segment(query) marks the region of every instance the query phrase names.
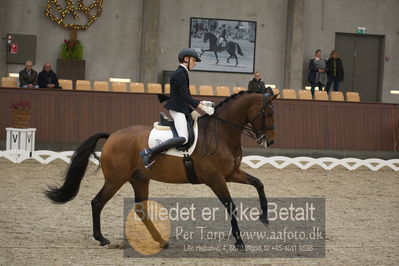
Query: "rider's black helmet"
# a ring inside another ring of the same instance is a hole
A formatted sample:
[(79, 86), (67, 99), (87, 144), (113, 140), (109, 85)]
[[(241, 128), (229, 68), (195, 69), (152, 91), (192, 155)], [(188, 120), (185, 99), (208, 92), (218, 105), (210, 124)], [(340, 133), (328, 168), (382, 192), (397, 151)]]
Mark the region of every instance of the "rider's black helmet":
[(184, 57), (186, 56), (193, 57), (195, 58), (197, 62), (201, 62), (201, 60), (198, 55), (196, 51), (194, 49), (190, 48), (187, 48), (183, 49), (179, 52), (178, 57), (179, 62), (182, 63), (184, 62)]

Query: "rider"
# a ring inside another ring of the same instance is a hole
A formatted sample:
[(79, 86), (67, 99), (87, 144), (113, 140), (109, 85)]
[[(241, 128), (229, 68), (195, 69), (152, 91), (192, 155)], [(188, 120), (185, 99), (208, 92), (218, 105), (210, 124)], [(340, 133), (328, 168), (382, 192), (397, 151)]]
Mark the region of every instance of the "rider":
[(140, 154), (144, 162), (145, 167), (148, 168), (152, 163), (152, 158), (157, 155), (170, 149), (184, 144), (188, 141), (187, 116), (190, 116), (193, 109), (198, 108), (209, 114), (213, 114), (213, 108), (208, 106), (207, 101), (199, 101), (191, 96), (189, 88), (189, 71), (195, 67), (196, 63), (201, 61), (197, 53), (194, 49), (182, 49), (178, 55), (178, 60), (180, 65), (170, 78), (170, 97), (164, 107), (168, 109), (170, 114), (174, 120), (175, 127), (179, 137), (172, 138), (150, 149), (146, 149), (142, 152)]
[(218, 43), (217, 43), (219, 47), (223, 47), (226, 46), (222, 44), (226, 44), (226, 25), (224, 24), (220, 27), (222, 27), (222, 30), (219, 36)]

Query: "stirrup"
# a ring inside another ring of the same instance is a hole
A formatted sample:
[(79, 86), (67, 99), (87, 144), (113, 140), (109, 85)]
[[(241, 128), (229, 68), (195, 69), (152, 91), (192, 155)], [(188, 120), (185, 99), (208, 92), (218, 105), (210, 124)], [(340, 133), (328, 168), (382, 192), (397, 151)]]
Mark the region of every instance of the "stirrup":
[(150, 160), (152, 159), (151, 156), (151, 152), (149, 150), (145, 149), (144, 151), (140, 152), (140, 157), (142, 158), (144, 165), (146, 169), (150, 169), (151, 165), (156, 161), (154, 160)]
[(151, 161), (148, 165), (145, 165), (146, 170), (147, 169), (151, 169), (152, 164), (156, 163), (155, 162), (155, 160)]

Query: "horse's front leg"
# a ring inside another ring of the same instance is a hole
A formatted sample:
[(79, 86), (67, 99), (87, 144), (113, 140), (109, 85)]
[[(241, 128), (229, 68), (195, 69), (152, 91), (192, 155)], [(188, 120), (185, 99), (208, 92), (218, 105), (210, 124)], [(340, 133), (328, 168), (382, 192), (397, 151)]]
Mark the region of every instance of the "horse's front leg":
[(262, 214), (260, 215), (260, 219), (264, 224), (268, 224), (269, 223), (268, 216), (268, 203), (265, 192), (264, 191), (264, 186), (262, 182), (257, 178), (239, 169), (225, 181), (229, 182), (233, 182), (237, 183), (248, 184), (254, 186), (257, 190), (259, 197)]
[(202, 52), (201, 53), (199, 56), (200, 58), (205, 52), (209, 52), (213, 50), (208, 49), (204, 50), (206, 49), (201, 49)]
[(225, 207), (231, 219), (232, 233), (236, 240), (235, 244), (236, 248), (242, 251), (245, 250), (245, 245), (241, 237), (240, 230), (238, 225), (237, 216), (237, 210), (235, 205), (231, 197), (226, 183), (225, 180), (217, 179), (222, 181), (218, 182), (214, 182), (211, 184), (209, 184), (209, 186), (213, 191)]

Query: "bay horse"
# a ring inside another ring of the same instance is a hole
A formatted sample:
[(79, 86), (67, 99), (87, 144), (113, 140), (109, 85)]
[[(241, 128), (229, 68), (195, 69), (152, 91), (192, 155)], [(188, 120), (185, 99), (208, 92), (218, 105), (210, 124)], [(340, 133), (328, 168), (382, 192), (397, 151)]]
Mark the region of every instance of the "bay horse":
[(200, 57), (206, 52), (214, 52), (216, 59), (216, 64), (220, 63), (219, 62), (217, 53), (224, 51), (228, 52), (230, 56), (226, 59), (227, 64), (231, 58), (235, 58), (236, 62), (236, 66), (238, 66), (238, 58), (236, 54), (236, 50), (237, 48), (237, 53), (242, 56), (243, 56), (243, 54), (240, 46), (238, 43), (231, 41), (227, 42), (226, 46), (225, 47), (221, 47), (217, 45), (218, 41), (218, 37), (213, 34), (213, 33), (209, 32), (205, 32), (203, 40), (205, 44), (209, 39), (209, 48), (205, 50), (206, 49), (202, 49), (202, 51), (199, 57)]
[[(197, 145), (191, 156), (194, 163), (194, 167), (199, 182), (206, 185), (211, 189), (226, 208), (231, 220), (232, 233), (236, 240), (235, 244), (238, 249), (245, 249), (236, 217), (236, 207), (230, 195), (226, 182), (233, 182), (252, 185), (257, 189), (262, 213), (259, 218), (264, 224), (268, 224), (268, 204), (263, 185), (259, 179), (245, 172), (240, 169), (242, 155), (241, 136), (244, 131), (252, 136), (260, 144), (267, 146), (272, 145), (274, 138), (274, 121), (273, 117), (274, 109), (272, 102), (276, 97), (254, 92), (243, 91), (227, 98), (215, 107), (215, 112), (212, 116), (204, 115), (198, 119), (198, 138)], [(151, 179), (169, 183), (188, 183), (181, 157), (176, 157), (168, 155), (160, 155), (152, 165), (150, 169), (146, 169), (138, 153), (148, 147), (148, 139), (152, 126), (137, 125), (121, 129), (112, 134), (100, 133), (93, 135), (77, 148), (73, 155), (65, 176), (64, 183), (59, 187), (50, 187), (44, 194), (55, 203), (65, 203), (73, 199), (78, 193), (81, 181), (85, 174), (90, 155), (96, 156), (94, 152), (98, 140), (103, 138), (107, 139), (102, 150), (100, 161), (105, 180), (103, 187), (92, 200), (93, 236), (102, 246), (111, 243), (101, 234), (100, 215), (104, 206), (125, 183), (129, 182), (133, 187), (136, 203), (148, 200), (149, 196), (149, 184)], [(155, 241), (159, 242), (161, 248), (166, 248), (169, 244), (161, 236), (150, 219), (142, 219)], [(138, 215), (143, 215), (142, 211), (135, 210)]]

